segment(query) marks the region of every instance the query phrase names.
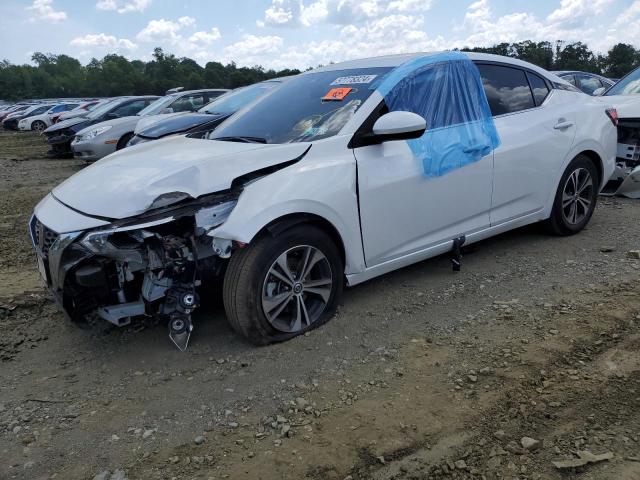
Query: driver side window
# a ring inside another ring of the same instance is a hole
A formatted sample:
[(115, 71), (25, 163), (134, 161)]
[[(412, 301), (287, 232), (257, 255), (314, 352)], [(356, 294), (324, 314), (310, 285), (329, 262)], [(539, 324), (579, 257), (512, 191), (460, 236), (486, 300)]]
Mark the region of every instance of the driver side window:
[(469, 94), (460, 88), (460, 76), (453, 73), (451, 63), (444, 63), (430, 66), (417, 74), (404, 79), (384, 98), (390, 111), (408, 111), (422, 116), (426, 121), (428, 130), (443, 128), (479, 120), (478, 111), (469, 104)]

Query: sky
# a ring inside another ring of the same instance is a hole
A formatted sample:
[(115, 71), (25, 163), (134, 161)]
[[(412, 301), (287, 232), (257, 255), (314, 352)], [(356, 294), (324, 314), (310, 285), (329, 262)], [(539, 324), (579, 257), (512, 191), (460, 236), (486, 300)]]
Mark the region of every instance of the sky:
[(153, 48), (159, 46), (169, 53), (192, 58), (204, 66), (208, 61), (233, 62), (242, 66), (262, 65), (267, 68), (305, 68), (349, 59), (395, 53), (442, 50), (467, 46), (488, 46), (502, 42), (557, 40), (586, 42), (595, 52), (606, 52), (614, 43), (625, 42), (640, 47), (640, 0), (0, 0), (0, 58), (16, 63), (28, 63), (33, 52), (68, 54), (86, 63), (94, 57), (100, 58), (109, 53), (119, 53), (131, 59), (150, 60)]

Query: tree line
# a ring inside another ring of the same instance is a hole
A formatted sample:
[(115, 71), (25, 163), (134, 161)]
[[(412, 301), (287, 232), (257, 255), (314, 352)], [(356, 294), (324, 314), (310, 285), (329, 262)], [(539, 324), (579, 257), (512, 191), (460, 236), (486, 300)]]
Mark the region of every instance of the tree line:
[[(168, 89), (179, 86), (189, 89), (208, 88), (235, 88), (272, 78), (300, 73), (298, 69), (267, 70), (260, 66), (248, 67), (239, 67), (234, 63), (224, 65), (218, 62), (209, 62), (203, 67), (191, 59), (166, 53), (160, 48), (155, 48), (151, 61), (129, 60), (121, 55), (109, 54), (100, 60), (94, 58), (86, 65), (67, 55), (46, 54), (38, 52), (32, 55), (33, 65), (15, 65), (5, 60), (0, 63), (0, 98), (10, 100), (33, 98), (79, 97), (106, 97), (123, 95), (162, 94)], [(640, 51), (631, 45), (621, 43), (614, 46), (605, 55), (593, 53), (585, 43), (545, 42), (524, 41), (515, 43), (502, 43), (489, 47), (462, 48), (463, 51), (491, 53), (520, 59), (537, 65), (548, 70), (576, 70), (602, 74), (611, 78), (619, 78), (640, 65)]]
[(464, 48), (463, 51), (496, 54), (515, 58), (529, 62), (551, 71), (573, 70), (600, 74), (610, 78), (619, 79), (640, 65), (640, 50), (636, 49), (633, 45), (621, 43), (615, 45), (604, 55), (595, 53), (589, 49), (587, 45), (581, 42), (567, 43), (557, 40), (554, 45), (550, 42), (540, 42), (524, 41), (515, 43), (502, 43), (489, 47)]
[(300, 73), (297, 69), (267, 70), (259, 66), (251, 67), (239, 67), (233, 63), (226, 65), (216, 62), (209, 62), (203, 67), (190, 58), (179, 58), (172, 54), (167, 54), (160, 48), (155, 48), (151, 61), (129, 60), (121, 55), (110, 54), (101, 59), (92, 59), (87, 65), (83, 65), (76, 59), (63, 54), (58, 55), (35, 52), (32, 57), (33, 65), (15, 65), (5, 60), (0, 63), (0, 99), (12, 100), (23, 99), (77, 97), (106, 97), (126, 95), (163, 94), (169, 89), (183, 86), (186, 90), (204, 88), (236, 88), (272, 78)]

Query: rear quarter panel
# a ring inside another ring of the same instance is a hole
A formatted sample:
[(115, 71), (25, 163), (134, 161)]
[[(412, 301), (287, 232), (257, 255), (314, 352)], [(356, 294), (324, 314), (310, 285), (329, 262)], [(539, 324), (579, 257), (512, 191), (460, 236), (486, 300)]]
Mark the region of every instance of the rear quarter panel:
[[(561, 177), (571, 161), (578, 155), (584, 152), (595, 152), (601, 160), (603, 173), (600, 184), (601, 190), (614, 172), (617, 147), (617, 129), (606, 114), (606, 109), (610, 107), (599, 98), (591, 97), (585, 94), (561, 90), (556, 92), (562, 96), (568, 107), (575, 113), (576, 123), (576, 132), (572, 147), (555, 173), (555, 186), (559, 185)], [(545, 218), (550, 214), (555, 196), (556, 188), (554, 188), (549, 197), (545, 211)]]

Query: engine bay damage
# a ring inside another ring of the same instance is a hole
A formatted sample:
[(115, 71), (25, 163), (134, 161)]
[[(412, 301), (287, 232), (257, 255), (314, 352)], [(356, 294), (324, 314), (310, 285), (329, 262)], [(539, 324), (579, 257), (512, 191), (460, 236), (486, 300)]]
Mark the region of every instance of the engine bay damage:
[[(231, 241), (213, 238), (208, 234), (227, 219), (237, 201), (237, 193), (213, 194), (197, 200), (176, 195), (179, 204), (166, 208), (167, 198), (160, 199), (161, 206), (136, 218), (113, 222), (108, 228), (90, 231), (71, 243), (61, 241), (65, 236), (50, 232), (34, 217), (31, 223), (32, 236), (44, 268), (43, 275), (64, 311), (73, 320), (79, 322), (97, 316), (117, 326), (128, 326), (133, 319), (144, 318), (167, 322), (171, 340), (181, 350), (186, 349), (193, 327), (190, 314), (199, 306), (198, 288), (205, 279), (222, 276), (233, 246)], [(45, 249), (42, 245), (41, 237), (46, 238), (49, 244)]]
[(603, 195), (618, 195), (635, 199), (640, 198), (640, 119), (620, 119), (618, 126), (618, 141), (616, 167), (612, 176), (602, 192)]

